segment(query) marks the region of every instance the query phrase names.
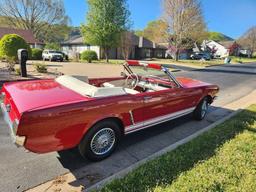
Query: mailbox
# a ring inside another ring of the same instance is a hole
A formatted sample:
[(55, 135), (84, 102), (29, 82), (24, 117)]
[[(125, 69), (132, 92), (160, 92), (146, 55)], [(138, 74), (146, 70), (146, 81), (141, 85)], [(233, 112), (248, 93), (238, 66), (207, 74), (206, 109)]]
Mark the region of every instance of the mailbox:
[(23, 77), (27, 77), (26, 61), (28, 60), (28, 51), (25, 49), (19, 49), (18, 52), (18, 58), (20, 66), (21, 76)]

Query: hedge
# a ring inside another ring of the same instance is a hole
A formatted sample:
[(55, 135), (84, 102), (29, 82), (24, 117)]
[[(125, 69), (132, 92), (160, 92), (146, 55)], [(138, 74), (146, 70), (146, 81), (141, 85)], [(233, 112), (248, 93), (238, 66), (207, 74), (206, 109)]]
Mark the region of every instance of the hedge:
[(43, 51), (42, 50), (37, 48), (33, 48), (32, 50), (32, 54), (31, 58), (34, 60), (41, 60), (42, 58), (42, 53)]

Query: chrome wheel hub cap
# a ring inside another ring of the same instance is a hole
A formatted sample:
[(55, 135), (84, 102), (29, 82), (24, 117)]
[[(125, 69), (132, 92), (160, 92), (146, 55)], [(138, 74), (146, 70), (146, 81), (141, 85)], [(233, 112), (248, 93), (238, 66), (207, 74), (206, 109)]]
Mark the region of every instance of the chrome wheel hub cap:
[(110, 128), (104, 128), (100, 130), (99, 130), (94, 136), (91, 141), (90, 145), (92, 152), (96, 154), (97, 155), (103, 155), (110, 151), (113, 147), (115, 143), (116, 139), (115, 138), (115, 132)]

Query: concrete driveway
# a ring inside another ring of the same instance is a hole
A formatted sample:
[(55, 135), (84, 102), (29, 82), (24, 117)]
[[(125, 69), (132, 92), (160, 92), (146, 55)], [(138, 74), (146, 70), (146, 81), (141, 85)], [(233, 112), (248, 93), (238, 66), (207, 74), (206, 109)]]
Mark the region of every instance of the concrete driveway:
[[(186, 76), (220, 85), (221, 91), (218, 99), (211, 108), (210, 112), (205, 120), (200, 122), (193, 121), (189, 115), (185, 117), (156, 126), (150, 128), (146, 130), (129, 135), (125, 137), (122, 143), (113, 156), (102, 162), (93, 163), (82, 160), (75, 149), (64, 151), (57, 153), (52, 153), (41, 155), (26, 152), (21, 148), (16, 148), (10, 141), (6, 124), (3, 121), (1, 116), (0, 119), (0, 186), (0, 191), (5, 192), (23, 191), (30, 188), (52, 179), (60, 175), (70, 171), (78, 180), (70, 185), (78, 186), (82, 183), (88, 187), (94, 183), (114, 173), (119, 171), (144, 158), (190, 135), (232, 112), (221, 107), (246, 95), (256, 89), (256, 75), (250, 72), (256, 69), (256, 64), (239, 66), (240, 72), (231, 68), (232, 66), (226, 70), (221, 67), (208, 68), (194, 71), (183, 71), (176, 73), (176, 76)], [(112, 64), (108, 69), (107, 73), (112, 73)], [(100, 70), (99, 66), (94, 66), (92, 70)], [(86, 75), (88, 75), (87, 69), (84, 69)], [(94, 75), (93, 72), (89, 77)]]

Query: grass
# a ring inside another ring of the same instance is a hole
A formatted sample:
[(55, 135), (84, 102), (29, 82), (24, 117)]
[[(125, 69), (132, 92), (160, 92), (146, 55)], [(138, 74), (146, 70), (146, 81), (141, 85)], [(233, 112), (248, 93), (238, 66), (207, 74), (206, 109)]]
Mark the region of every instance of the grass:
[(252, 62), (256, 62), (256, 57), (253, 58), (239, 57), (232, 56), (231, 59), (232, 59), (231, 63), (245, 63)]
[(222, 191), (255, 191), (256, 187), (256, 125), (256, 105), (252, 105), (229, 120), (189, 142), (164, 155), (141, 166), (123, 178), (115, 180), (105, 186), (101, 191), (106, 192), (115, 191), (130, 192), (137, 191), (141, 192), (152, 191), (158, 192), (167, 191)]
[(215, 59), (207, 61), (195, 60), (181, 60), (177, 61), (172, 59), (154, 59), (152, 60), (156, 61), (160, 63), (167, 64), (187, 65), (193, 67), (193, 66), (198, 67), (205, 67), (215, 65), (224, 64), (224, 60), (220, 59)]

